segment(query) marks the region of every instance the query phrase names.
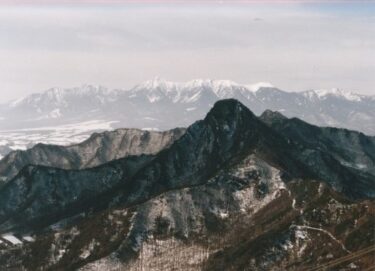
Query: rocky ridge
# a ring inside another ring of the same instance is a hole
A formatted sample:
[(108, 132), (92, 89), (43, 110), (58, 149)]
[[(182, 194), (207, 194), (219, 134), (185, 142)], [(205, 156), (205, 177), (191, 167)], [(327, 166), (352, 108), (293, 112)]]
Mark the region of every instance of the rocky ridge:
[[(20, 245), (5, 244), (0, 254), (0, 262), (3, 266), (36, 270), (165, 270), (179, 269), (184, 270), (300, 270), (331, 261), (370, 247), (374, 240), (374, 177), (372, 171), (353, 167), (341, 161), (349, 153), (353, 154), (351, 147), (344, 144), (338, 150), (328, 144), (318, 145), (302, 133), (297, 136), (273, 126), (274, 118), (258, 118), (242, 104), (234, 100), (224, 100), (216, 103), (205, 119), (194, 124), (170, 146), (155, 154), (126, 157), (90, 169), (68, 170), (37, 166), (27, 166), (0, 190), (0, 226), (2, 237), (11, 235), (20, 239), (31, 236), (33, 240)], [(371, 254), (363, 254), (359, 259), (339, 262), (343, 270), (359, 270), (373, 265)], [(370, 153), (360, 159), (371, 165), (374, 154)], [(326, 136), (326, 131), (319, 136), (328, 140), (336, 137), (335, 133)], [(372, 138), (364, 136), (366, 144), (373, 144)], [(357, 146), (360, 156), (364, 156), (364, 150)], [(340, 141), (349, 143), (350, 136)]]
[(64, 169), (81, 169), (93, 167), (118, 159), (132, 155), (149, 154), (154, 154), (163, 149), (169, 146), (184, 133), (185, 128), (177, 128), (164, 132), (140, 130), (136, 129), (118, 129), (114, 131), (99, 133), (95, 133), (88, 139), (81, 143), (69, 146), (39, 144), (25, 151), (14, 151), (10, 153), (0, 161), (0, 179), (6, 181), (14, 177), (21, 169), (27, 165), (35, 165), (46, 166)]

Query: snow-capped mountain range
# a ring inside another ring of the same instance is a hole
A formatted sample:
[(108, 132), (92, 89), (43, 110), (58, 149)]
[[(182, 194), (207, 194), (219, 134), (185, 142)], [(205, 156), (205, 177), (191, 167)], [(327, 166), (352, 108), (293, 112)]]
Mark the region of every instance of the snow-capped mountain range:
[(12, 149), (26, 148), (38, 142), (64, 144), (69, 144), (80, 141), (93, 132), (114, 128), (135, 128), (161, 130), (169, 129), (175, 127), (185, 127), (204, 116), (208, 109), (218, 100), (226, 98), (234, 98), (242, 102), (258, 115), (267, 109), (278, 111), (288, 117), (297, 117), (316, 125), (341, 127), (361, 131), (370, 135), (375, 135), (375, 96), (361, 95), (336, 89), (328, 90), (311, 90), (299, 92), (289, 92), (281, 90), (268, 83), (259, 83), (251, 85), (243, 85), (227, 80), (207, 80), (200, 79), (182, 83), (172, 82), (157, 78), (146, 81), (129, 90), (111, 90), (101, 86), (84, 85), (80, 87), (66, 89), (58, 88), (52, 88), (42, 93), (36, 93), (0, 106), (0, 155), (5, 153)]

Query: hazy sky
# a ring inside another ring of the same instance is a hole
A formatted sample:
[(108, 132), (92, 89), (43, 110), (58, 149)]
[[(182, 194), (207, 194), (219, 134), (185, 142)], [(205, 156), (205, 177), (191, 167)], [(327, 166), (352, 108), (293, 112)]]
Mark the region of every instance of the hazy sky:
[(260, 1), (192, 1), (188, 3), (181, 1), (68, 1), (8, 1), (0, 0), (0, 103), (32, 92), (39, 92), (54, 86), (69, 87), (85, 84), (98, 84), (113, 88), (129, 88), (140, 82), (157, 76), (173, 81), (185, 81), (197, 78), (228, 79), (241, 83), (269, 82), (283, 90), (303, 90), (315, 88), (337, 88), (375, 95), (375, 1), (269, 1), (265, 4)]

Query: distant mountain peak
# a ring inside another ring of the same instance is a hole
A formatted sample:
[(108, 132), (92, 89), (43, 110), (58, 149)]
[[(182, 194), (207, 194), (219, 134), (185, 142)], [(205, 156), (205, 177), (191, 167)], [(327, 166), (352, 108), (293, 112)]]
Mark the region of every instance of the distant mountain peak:
[(323, 89), (309, 90), (302, 93), (307, 97), (311, 98), (326, 99), (326, 98), (331, 96), (351, 101), (357, 101), (357, 102), (361, 101), (363, 97), (366, 97), (363, 95), (357, 94), (350, 91), (340, 90), (342, 89), (337, 88), (334, 88), (330, 89)]
[(54, 87), (50, 88), (43, 92), (39, 93), (34, 93), (30, 95), (21, 98), (13, 101), (9, 103), (9, 106), (12, 107), (22, 106), (24, 104), (33, 104), (35, 105), (42, 102), (45, 103), (51, 103), (55, 105), (64, 105), (66, 102), (66, 98), (75, 96), (79, 97), (86, 96), (100, 95), (104, 96), (109, 95), (114, 91), (106, 88), (102, 86), (98, 85), (83, 84), (82, 86), (78, 87), (70, 88)]
[(157, 89), (161, 89), (165, 90), (176, 87), (176, 83), (169, 81), (168, 81), (157, 76), (153, 78), (153, 79), (145, 81), (135, 86), (132, 90), (137, 90), (150, 89), (148, 90)]

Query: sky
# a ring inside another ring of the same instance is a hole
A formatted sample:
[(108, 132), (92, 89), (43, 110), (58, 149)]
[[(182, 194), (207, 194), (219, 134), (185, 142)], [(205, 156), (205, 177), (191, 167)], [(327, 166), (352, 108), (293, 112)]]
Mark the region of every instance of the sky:
[(282, 90), (293, 91), (338, 88), (364, 94), (375, 94), (375, 1), (313, 1), (282, 0), (264, 1), (165, 1), (86, 0), (82, 1), (34, 0), (0, 0), (0, 103), (35, 92), (43, 91), (52, 87), (73, 87), (85, 84), (101, 85), (111, 88), (129, 89), (138, 83), (158, 76), (171, 81), (186, 81), (199, 78), (208, 79), (228, 79), (245, 85), (260, 82), (269, 82)]

